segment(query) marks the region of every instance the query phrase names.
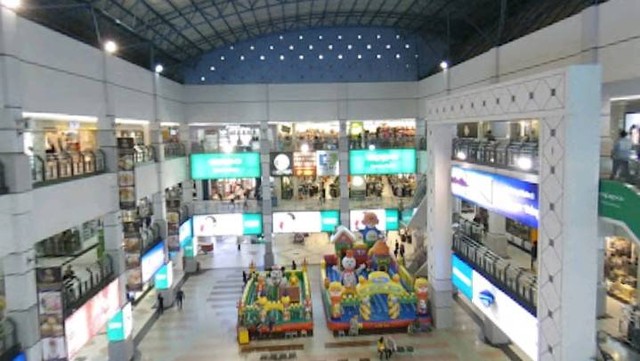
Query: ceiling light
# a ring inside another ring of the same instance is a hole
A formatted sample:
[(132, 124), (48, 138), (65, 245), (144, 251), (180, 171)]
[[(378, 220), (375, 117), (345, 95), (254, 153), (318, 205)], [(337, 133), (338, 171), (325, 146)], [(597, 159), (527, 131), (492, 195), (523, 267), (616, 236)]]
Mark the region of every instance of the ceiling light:
[(250, 47), (250, 50), (255, 50), (255, 48), (252, 44)]
[(120, 118), (116, 118), (115, 121), (116, 124), (133, 125), (148, 125), (149, 123), (149, 121), (147, 120), (131, 119)]
[(215, 71), (216, 70), (215, 66), (211, 66), (210, 69), (210, 71)]
[(531, 170), (533, 165), (532, 160), (531, 158), (527, 157), (520, 157), (517, 161), (517, 166), (521, 169), (526, 171)]
[(301, 146), (301, 151), (304, 153), (308, 153), (310, 148), (309, 145), (310, 144), (304, 143)]
[(94, 116), (70, 115), (66, 114), (52, 113), (28, 112), (23, 112), (22, 115), (23, 118), (29, 118), (46, 120), (63, 121), (91, 122), (97, 122), (98, 118)]
[[(104, 49), (106, 52), (111, 54), (114, 53), (118, 50), (118, 46), (116, 42), (112, 40), (109, 40), (104, 43)], [(3, 0), (3, 2), (6, 1), (10, 1), (8, 0)]]
[(164, 68), (162, 64), (157, 64), (155, 67), (155, 72), (159, 74), (163, 72)]
[(265, 60), (265, 56), (264, 55), (260, 55), (260, 60), (263, 61)]
[(449, 69), (448, 68), (448, 63), (446, 61), (442, 61), (440, 64), (440, 68), (443, 70)]
[(203, 83), (206, 79), (203, 75), (200, 79)]
[(2, 0), (1, 3), (2, 6), (15, 10), (21, 6), (21, 0)]

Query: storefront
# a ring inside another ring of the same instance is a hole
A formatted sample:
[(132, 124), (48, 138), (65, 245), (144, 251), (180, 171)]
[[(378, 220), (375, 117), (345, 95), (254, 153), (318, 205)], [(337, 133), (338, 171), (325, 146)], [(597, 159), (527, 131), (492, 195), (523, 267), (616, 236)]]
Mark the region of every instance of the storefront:
[(261, 173), (260, 158), (260, 153), (254, 152), (244, 152), (240, 153), (210, 153), (192, 154), (190, 163), (191, 169), (191, 179), (203, 181), (204, 195), (204, 199), (211, 200), (239, 200), (256, 199), (259, 195), (259, 190)]
[(272, 139), (272, 149), (279, 152), (297, 152), (308, 151), (331, 150), (338, 150), (338, 145), (339, 125), (338, 121), (320, 121), (318, 122), (284, 122), (272, 123), (270, 127), (270, 139)]
[(339, 169), (338, 150), (306, 150), (298, 152), (271, 152), (270, 157), (270, 173), (274, 181), (274, 192), (277, 199), (283, 200), (326, 199), (339, 198)]
[(221, 124), (196, 123), (190, 125), (190, 138), (195, 151), (202, 152), (225, 152), (229, 153), (236, 152), (258, 152), (260, 148), (260, 129), (258, 124), (229, 125)]
[(350, 198), (354, 200), (363, 200), (367, 198), (412, 198), (416, 189), (417, 154), (414, 148), (399, 149), (365, 149), (349, 150), (349, 168)]
[(606, 237), (605, 256), (605, 276), (608, 295), (624, 303), (631, 304), (635, 304), (637, 299), (638, 260), (639, 253), (638, 246), (631, 240), (625, 237), (619, 236)]
[(398, 120), (380, 120), (350, 121), (348, 127), (348, 132), (350, 149), (355, 149), (412, 148), (416, 148), (416, 123), (415, 119), (400, 119)]

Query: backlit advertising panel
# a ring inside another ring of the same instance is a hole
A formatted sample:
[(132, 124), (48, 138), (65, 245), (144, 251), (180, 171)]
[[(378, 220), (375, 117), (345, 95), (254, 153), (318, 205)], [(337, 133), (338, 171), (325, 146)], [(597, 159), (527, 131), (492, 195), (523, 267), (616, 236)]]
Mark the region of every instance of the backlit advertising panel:
[(399, 226), (399, 214), (398, 209), (367, 209), (363, 210), (350, 210), (350, 229), (354, 231), (364, 229), (365, 225), (362, 223), (365, 213), (375, 213), (379, 221), (379, 222), (376, 228), (381, 231), (389, 231), (398, 230)]
[(456, 255), (452, 255), (452, 280), (453, 284), (459, 291), (462, 294), (470, 301), (472, 300), (473, 296), (473, 269)]
[(110, 342), (114, 342), (123, 341), (127, 339), (131, 334), (133, 326), (132, 317), (132, 308), (131, 303), (127, 303), (109, 322), (107, 326), (107, 337)]
[(339, 156), (338, 151), (326, 151), (322, 150), (320, 151), (316, 151), (316, 175), (321, 176), (339, 176)]
[(538, 358), (538, 323), (536, 317), (530, 313), (477, 272), (473, 270), (473, 296), (472, 303), (498, 327), (515, 344), (534, 360)]
[(298, 176), (316, 176), (316, 157), (315, 152), (294, 152), (293, 155), (293, 175)]
[(496, 174), (454, 166), (451, 170), (451, 189), (453, 195), (509, 218), (534, 228), (538, 227), (539, 208), (538, 185), (524, 181)]
[(180, 245), (184, 250), (184, 256), (188, 258), (192, 258), (196, 256), (197, 250), (197, 238), (193, 236), (193, 222), (191, 218), (190, 218), (182, 224), (179, 228), (179, 239)]
[(360, 175), (411, 174), (416, 173), (417, 166), (416, 155), (416, 150), (412, 148), (406, 149), (398, 149), (350, 150), (349, 155), (349, 175)]
[(161, 242), (146, 253), (142, 257), (141, 265), (142, 271), (142, 282), (144, 283), (151, 279), (156, 272), (164, 263), (165, 259), (164, 248), (164, 244)]
[(304, 211), (300, 212), (273, 212), (273, 233), (308, 233), (333, 232), (339, 223), (339, 211)]
[(242, 152), (240, 153), (209, 153), (191, 154), (190, 162), (191, 172), (191, 179), (196, 180), (228, 179), (231, 178), (256, 178), (261, 177), (260, 154), (255, 152)]
[(120, 292), (119, 281), (117, 278), (81, 307), (65, 320), (65, 335), (67, 347), (68, 359), (72, 359), (78, 352), (89, 340), (100, 332), (107, 323), (120, 309)]
[(200, 237), (229, 236), (258, 235), (262, 233), (262, 214), (250, 213), (245, 214), (237, 213), (231, 214), (221, 214), (197, 215), (193, 217), (194, 235)]

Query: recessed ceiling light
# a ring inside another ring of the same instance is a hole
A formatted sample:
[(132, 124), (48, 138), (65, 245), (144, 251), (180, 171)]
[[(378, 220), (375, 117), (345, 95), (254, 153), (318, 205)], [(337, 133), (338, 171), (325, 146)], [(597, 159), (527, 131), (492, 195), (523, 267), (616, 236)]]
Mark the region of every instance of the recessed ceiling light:
[(116, 42), (112, 40), (107, 40), (104, 44), (104, 50), (108, 53), (114, 53), (118, 50), (118, 46)]

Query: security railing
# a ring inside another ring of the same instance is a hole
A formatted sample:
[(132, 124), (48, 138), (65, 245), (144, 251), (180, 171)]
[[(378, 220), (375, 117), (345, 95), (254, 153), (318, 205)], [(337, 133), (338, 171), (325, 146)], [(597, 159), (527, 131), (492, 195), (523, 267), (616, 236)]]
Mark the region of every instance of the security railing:
[(95, 295), (112, 281), (116, 277), (113, 265), (113, 261), (110, 255), (106, 255), (103, 259), (85, 267), (82, 278), (77, 276), (63, 280), (64, 309), (65, 315), (69, 315), (88, 301)]
[(156, 162), (156, 153), (155, 148), (151, 145), (139, 145), (134, 147), (134, 162), (137, 164), (152, 162)]
[(31, 157), (32, 180), (35, 187), (43, 186), (53, 183), (66, 181), (102, 173), (106, 170), (105, 157), (104, 152), (99, 149), (97, 151), (89, 150), (81, 152), (65, 152), (54, 154), (48, 154), (43, 157), (39, 155), (35, 155)]
[(528, 271), (513, 265), (500, 257), (483, 245), (460, 232), (456, 232), (453, 236), (453, 251), (463, 259), (471, 264), (479, 272), (495, 285), (535, 316), (537, 308), (537, 276)]
[(537, 173), (539, 170), (538, 142), (518, 142), (505, 139), (495, 140), (491, 141), (465, 138), (457, 138), (453, 140), (452, 149), (452, 160), (471, 163), (488, 166), (508, 169), (531, 173)]
[(279, 137), (271, 144), (272, 148), (272, 151), (287, 152), (315, 151), (324, 150), (338, 150), (339, 142), (337, 134), (332, 135), (328, 135), (321, 137), (311, 138), (313, 139), (290, 137), (292, 136)]
[(20, 345), (18, 341), (17, 333), (17, 329), (15, 324), (13, 320), (9, 318), (4, 319), (0, 320), (0, 359), (12, 359), (19, 353), (20, 349)]
[(170, 142), (172, 143), (167, 143), (163, 144), (164, 150), (164, 154), (166, 159), (181, 157), (184, 157), (186, 154), (186, 147), (183, 143), (177, 142)]
[(219, 200), (195, 201), (190, 205), (189, 214), (194, 215), (213, 214), (231, 212), (261, 212), (261, 201), (251, 199), (249, 200), (236, 200), (232, 202), (228, 200), (225, 201)]
[(377, 136), (374, 134), (367, 136), (353, 136), (349, 137), (349, 149), (383, 149), (406, 148), (419, 148), (419, 145), (423, 142), (416, 142), (416, 139), (415, 135), (383, 136)]
[(0, 195), (8, 193), (8, 188), (6, 184), (5, 173), (5, 169), (4, 165), (0, 160)]

